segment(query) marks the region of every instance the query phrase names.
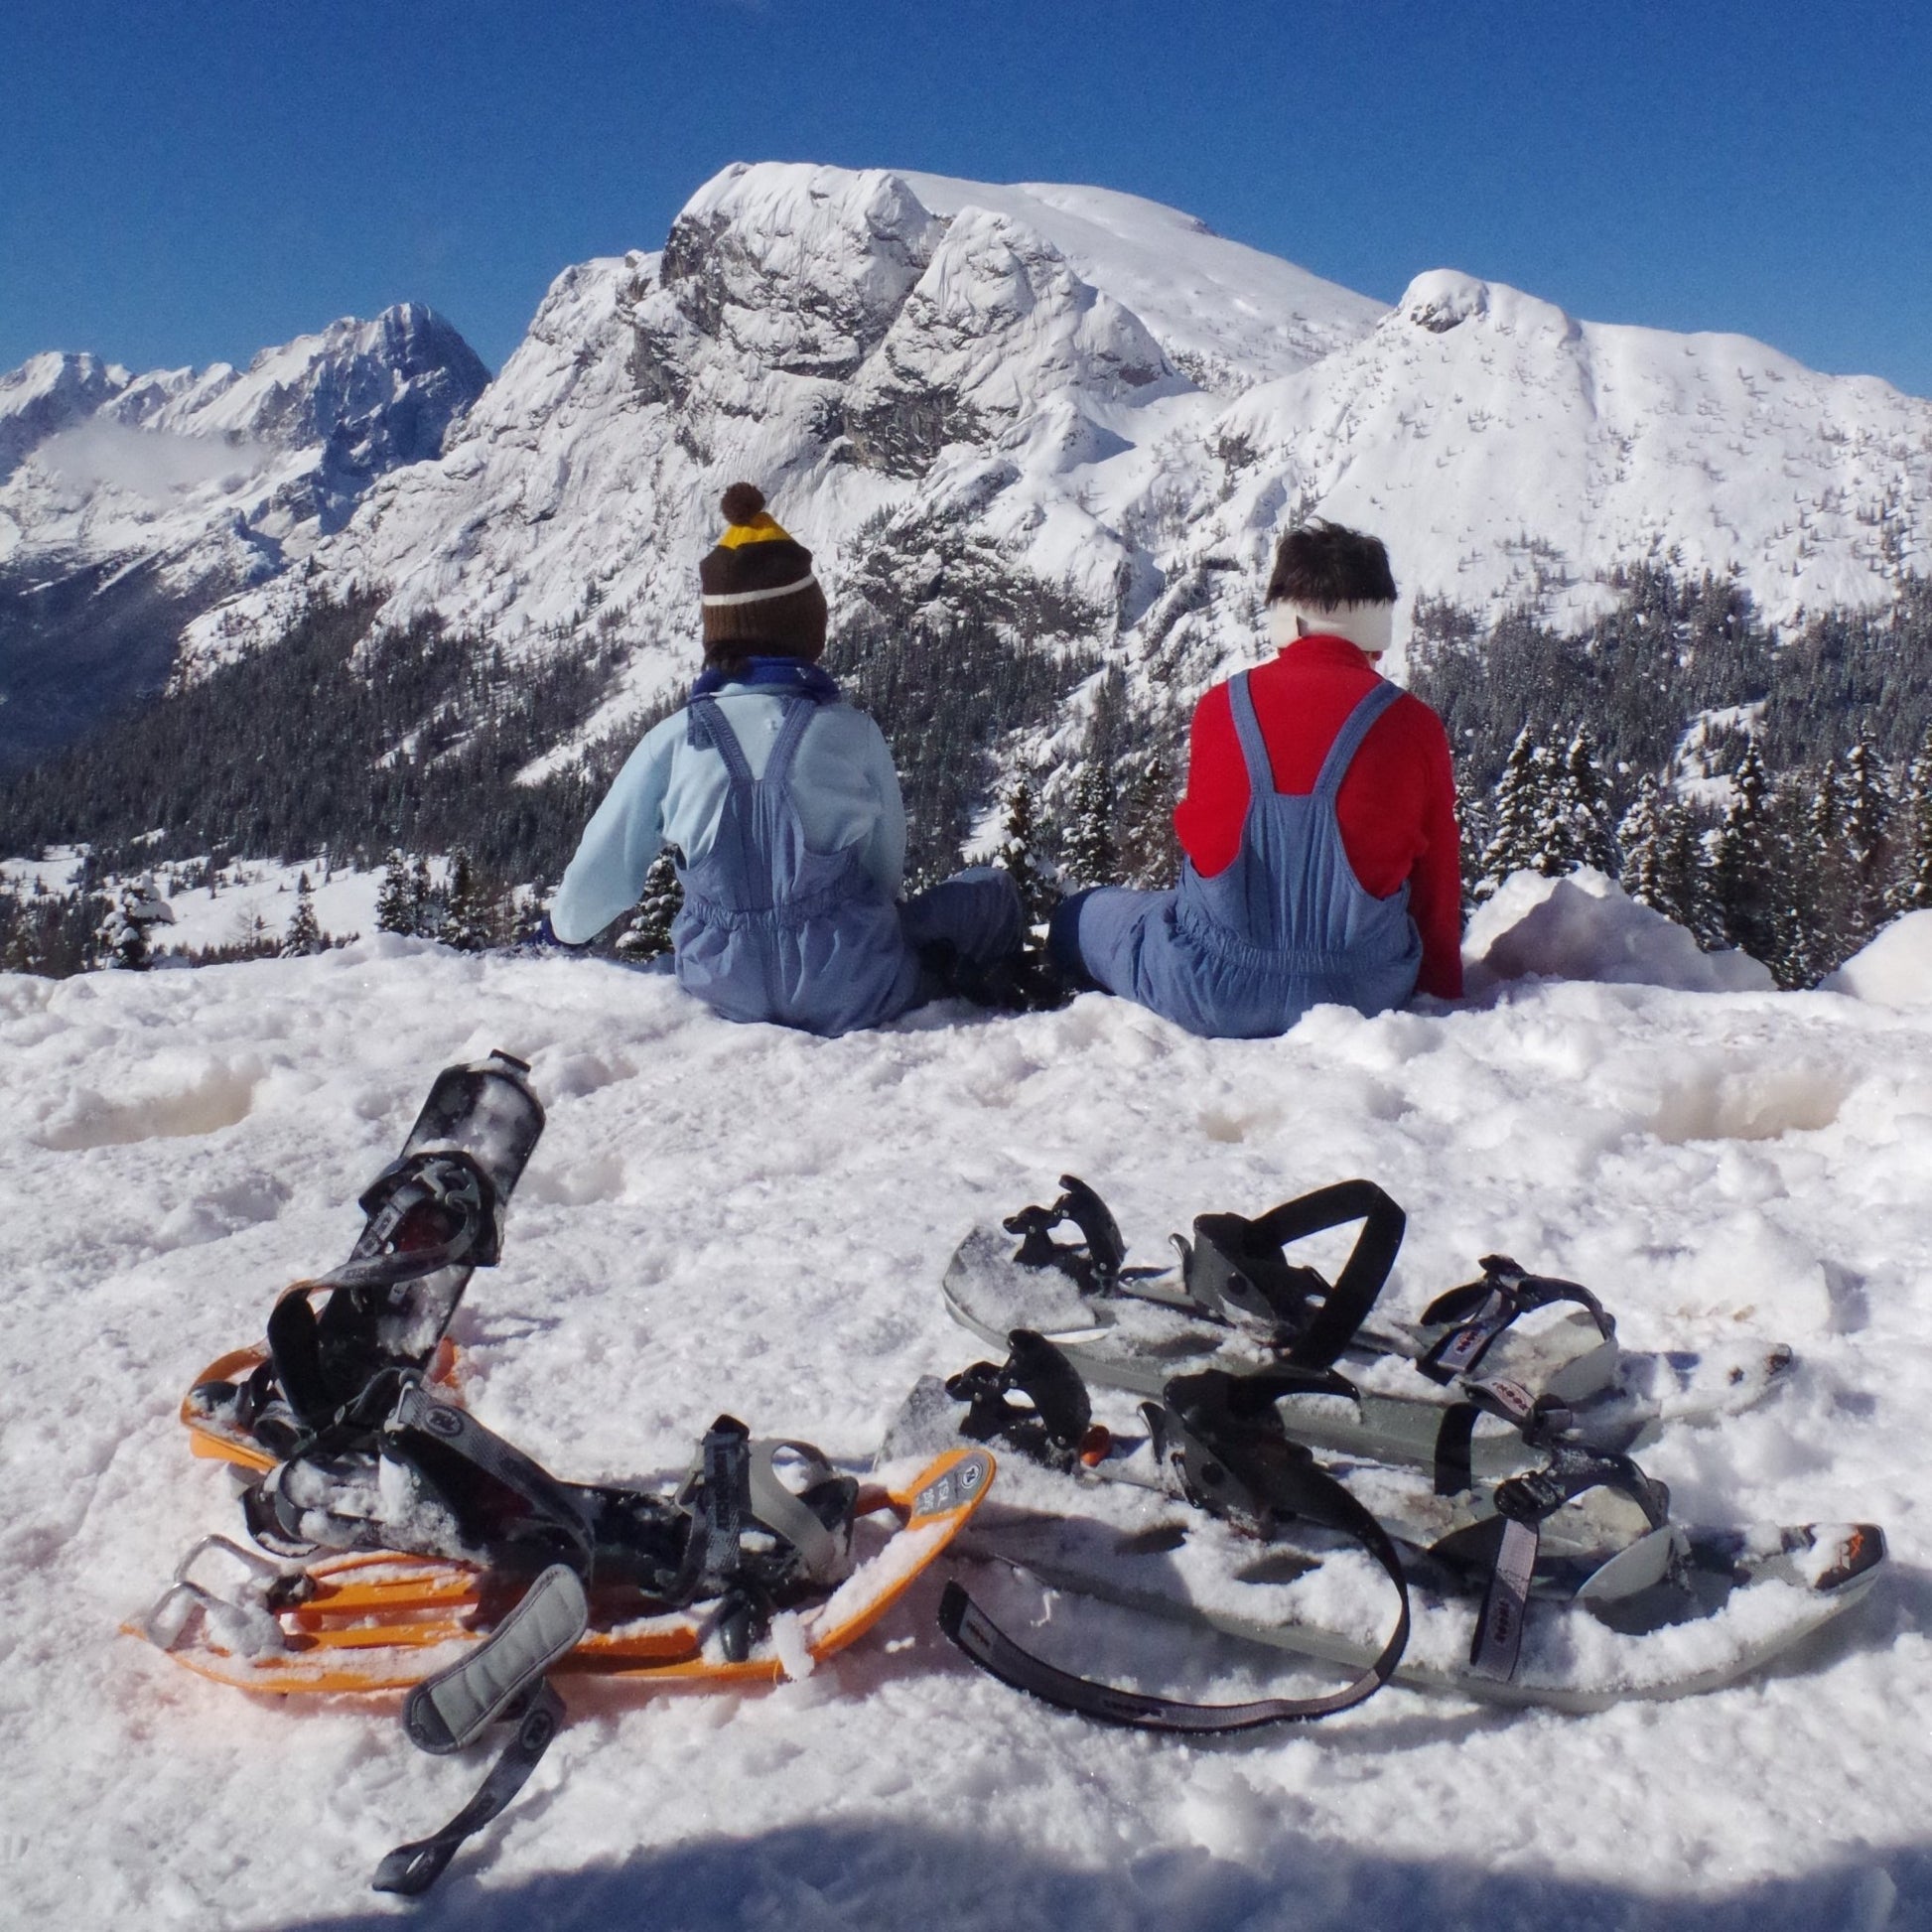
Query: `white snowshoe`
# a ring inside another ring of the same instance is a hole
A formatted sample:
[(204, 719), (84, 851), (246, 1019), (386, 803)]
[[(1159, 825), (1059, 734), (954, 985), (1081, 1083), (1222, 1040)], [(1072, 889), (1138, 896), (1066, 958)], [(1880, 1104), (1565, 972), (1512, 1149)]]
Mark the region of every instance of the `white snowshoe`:
[[(1217, 1367), (1240, 1373), (1275, 1366), (1344, 1370), (1360, 1399), (1350, 1406), (1295, 1394), (1284, 1397), (1284, 1421), (1298, 1441), (1348, 1456), (1505, 1475), (1535, 1466), (1516, 1431), (1467, 1398), (1470, 1383), (1507, 1390), (1522, 1408), (1562, 1405), (1576, 1439), (1623, 1454), (1646, 1446), (1667, 1423), (1703, 1423), (1749, 1408), (1778, 1383), (1794, 1359), (1788, 1346), (1750, 1342), (1698, 1354), (1631, 1352), (1618, 1345), (1615, 1320), (1582, 1285), (1529, 1273), (1504, 1256), (1484, 1257), (1482, 1279), (1439, 1296), (1414, 1324), (1372, 1312), (1401, 1243), (1406, 1216), (1385, 1190), (1365, 1179), (1348, 1180), (1282, 1204), (1257, 1219), (1222, 1212), (1195, 1217), (1192, 1242), (1175, 1235), (1179, 1264), (1167, 1270), (1129, 1266), (1117, 1222), (1097, 1193), (1074, 1175), (1061, 1175), (1061, 1198), (968, 1235), (949, 1263), (942, 1292), (953, 1318), (998, 1348), (1019, 1327), (1073, 1350), (1082, 1376), (1094, 1385), (1157, 1397), (1173, 1375)], [(1288, 1259), (1288, 1249), (1309, 1236), (1359, 1220), (1362, 1231), (1334, 1282)], [(1080, 1239), (1055, 1242), (1053, 1231), (1070, 1222)]]

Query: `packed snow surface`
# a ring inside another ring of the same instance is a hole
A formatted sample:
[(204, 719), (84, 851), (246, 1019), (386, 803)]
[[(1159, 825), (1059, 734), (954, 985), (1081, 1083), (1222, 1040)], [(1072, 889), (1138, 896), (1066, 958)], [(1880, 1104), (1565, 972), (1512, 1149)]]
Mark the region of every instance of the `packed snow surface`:
[[(343, 1257), (360, 1224), (353, 1198), (396, 1151), (436, 1070), (499, 1046), (528, 1058), (551, 1121), (512, 1206), (503, 1265), (477, 1278), (457, 1321), (476, 1413), (564, 1476), (641, 1477), (678, 1469), (720, 1410), (862, 1466), (911, 1384), (980, 1352), (943, 1314), (937, 1284), (960, 1237), (1078, 1172), (1105, 1191), (1142, 1257), (1202, 1209), (1247, 1210), (1357, 1173), (1382, 1181), (1411, 1217), (1390, 1300), (1410, 1313), (1492, 1250), (1592, 1286), (1635, 1347), (1702, 1348), (1759, 1334), (1793, 1343), (1800, 1364), (1762, 1407), (1644, 1452), (1686, 1521), (1882, 1522), (1896, 1563), (1869, 1599), (1773, 1668), (1731, 1690), (1581, 1718), (1501, 1711), (1397, 1689), (1335, 1722), (1197, 1745), (1102, 1728), (1031, 1703), (968, 1668), (934, 1630), (935, 1575), (857, 1648), (772, 1693), (657, 1695), (567, 1685), (572, 1721), (523, 1795), (413, 1914), (418, 1926), (1146, 1928), (1871, 1927), (1932, 1924), (1923, 1795), (1932, 1776), (1932, 1551), (1917, 1515), (1932, 1425), (1932, 1015), (1876, 1000), (1522, 977), (1464, 1006), (1365, 1018), (1323, 1008), (1279, 1042), (1204, 1042), (1100, 995), (1050, 1015), (995, 1019), (945, 1007), (837, 1042), (717, 1021), (662, 975), (559, 956), (473, 958), (382, 935), (313, 959), (65, 981), (0, 976), (0, 1219), (8, 1233), (0, 1597), (0, 1844), (12, 1924), (350, 1928), (412, 1917), (365, 1887), (380, 1853), (443, 1822), (477, 1785), (481, 1759), (431, 1760), (406, 1742), (393, 1703), (254, 1698), (199, 1680), (116, 1628), (154, 1599), (195, 1538), (239, 1524), (225, 1472), (192, 1458), (175, 1408), (206, 1362), (256, 1336), (281, 1286)], [(1060, 1596), (1033, 1635), (1180, 1695), (1251, 1696), (1281, 1682), (1282, 1661)]]

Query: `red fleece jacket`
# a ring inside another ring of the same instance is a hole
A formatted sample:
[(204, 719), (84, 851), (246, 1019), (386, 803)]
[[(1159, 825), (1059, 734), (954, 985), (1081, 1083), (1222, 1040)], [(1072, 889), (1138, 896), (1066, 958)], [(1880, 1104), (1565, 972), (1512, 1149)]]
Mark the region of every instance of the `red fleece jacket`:
[[(1372, 896), (1385, 898), (1409, 882), (1409, 906), (1424, 947), (1417, 990), (1448, 999), (1461, 995), (1459, 835), (1454, 815), (1454, 786), (1448, 741), (1439, 717), (1424, 702), (1405, 692), (1370, 729), (1341, 785), (1336, 810), (1344, 847), (1359, 884)], [(1248, 677), (1277, 791), (1302, 796), (1312, 791), (1322, 761), (1348, 714), (1379, 678), (1368, 657), (1346, 638), (1318, 634), (1300, 638)], [(1238, 851), (1251, 793), (1225, 682), (1205, 693), (1193, 717), (1186, 792), (1175, 809), (1174, 824), (1181, 846), (1200, 874), (1211, 877), (1228, 868)]]

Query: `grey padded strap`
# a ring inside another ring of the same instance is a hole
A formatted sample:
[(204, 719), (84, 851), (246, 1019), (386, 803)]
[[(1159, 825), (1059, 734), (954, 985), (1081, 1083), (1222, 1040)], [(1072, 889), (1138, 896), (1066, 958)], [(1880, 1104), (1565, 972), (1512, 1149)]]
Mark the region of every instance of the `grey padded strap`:
[(1248, 673), (1243, 672), (1228, 682), (1230, 706), (1250, 784), (1251, 799), (1266, 796), (1276, 789), (1270, 760), (1251, 695)]
[(1386, 679), (1379, 679), (1350, 712), (1330, 747), (1317, 776), (1312, 795), (1332, 800), (1337, 793), (1354, 758), (1370, 729), (1403, 694), (1401, 688)]
[(806, 1462), (812, 1484), (837, 1475), (816, 1449), (804, 1443), (760, 1440), (752, 1443), (748, 1492), (753, 1517), (793, 1546), (809, 1580), (822, 1585), (841, 1581), (849, 1568), (849, 1540), (835, 1535), (791, 1489), (779, 1479), (774, 1466), (777, 1454), (789, 1450)]
[(434, 1754), (447, 1754), (466, 1747), (558, 1660), (577, 1645), (589, 1624), (589, 1602), (582, 1583), (570, 1568), (556, 1564), (542, 1573), (488, 1638), (452, 1667), (414, 1687), (405, 1702), (405, 1731), (418, 1747)]

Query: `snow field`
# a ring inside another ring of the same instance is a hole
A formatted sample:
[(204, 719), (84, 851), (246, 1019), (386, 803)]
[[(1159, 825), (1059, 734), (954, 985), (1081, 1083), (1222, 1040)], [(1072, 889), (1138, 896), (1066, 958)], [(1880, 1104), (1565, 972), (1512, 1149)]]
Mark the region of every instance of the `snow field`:
[[(437, 1068), (499, 1046), (528, 1058), (551, 1122), (512, 1207), (503, 1265), (478, 1275), (457, 1324), (471, 1405), (560, 1475), (636, 1477), (679, 1468), (720, 1409), (862, 1463), (912, 1382), (981, 1353), (942, 1313), (937, 1282), (959, 1236), (1079, 1172), (1107, 1194), (1139, 1260), (1208, 1207), (1247, 1211), (1357, 1172), (1382, 1181), (1411, 1216), (1389, 1299), (1410, 1313), (1493, 1250), (1592, 1286), (1632, 1346), (1691, 1347), (1762, 1333), (1800, 1350), (1791, 1386), (1722, 1428), (1673, 1434), (1643, 1457), (1686, 1520), (1879, 1520), (1897, 1572), (1869, 1600), (1783, 1663), (1729, 1692), (1582, 1718), (1491, 1710), (1395, 1689), (1334, 1723), (1195, 1747), (1097, 1727), (1034, 1705), (971, 1671), (935, 1633), (931, 1579), (860, 1648), (769, 1694), (656, 1696), (569, 1683), (572, 1722), (516, 1806), (463, 1857), (415, 1917), (426, 1926), (1462, 1927), (1900, 1926), (1932, 1923), (1921, 1798), (1932, 1762), (1927, 1535), (1915, 1520), (1932, 1403), (1932, 1017), (1877, 1000), (1516, 978), (1464, 1008), (1362, 1018), (1322, 1009), (1280, 1042), (1202, 1042), (1098, 995), (1051, 1015), (993, 1020), (946, 1007), (838, 1042), (716, 1021), (661, 975), (570, 958), (470, 957), (380, 935), (316, 959), (59, 982), (0, 976), (0, 1217), (9, 1232), (0, 1532), (0, 1871), (18, 1924), (349, 1928), (409, 1913), (364, 1889), (380, 1852), (443, 1821), (476, 1785), (481, 1760), (421, 1756), (382, 1702), (280, 1704), (201, 1682), (115, 1629), (154, 1598), (197, 1536), (239, 1527), (226, 1473), (191, 1458), (174, 1409), (204, 1363), (256, 1336), (281, 1286), (342, 1258), (359, 1225), (352, 1199), (393, 1154)], [(1250, 1696), (1280, 1679), (1274, 1660), (1035, 1593), (978, 1565), (965, 1578), (998, 1613), (1039, 1611), (1096, 1666), (1188, 1692)]]

